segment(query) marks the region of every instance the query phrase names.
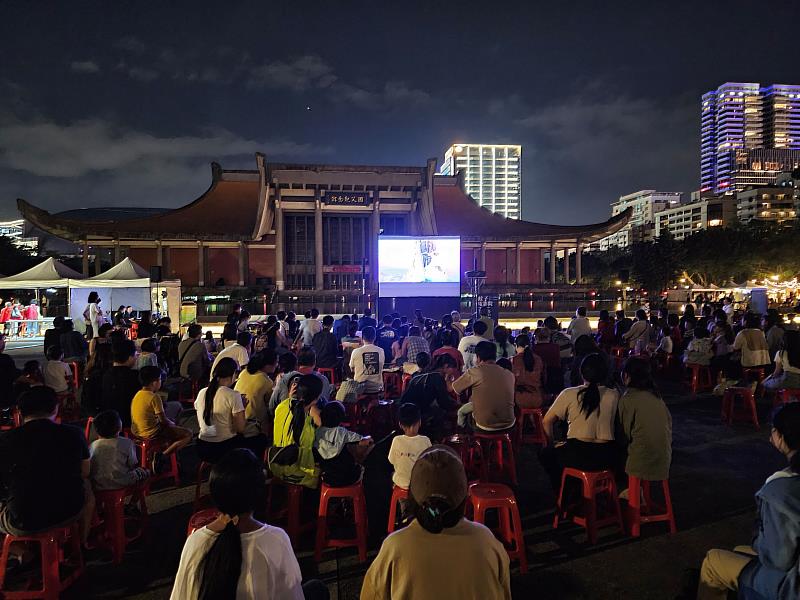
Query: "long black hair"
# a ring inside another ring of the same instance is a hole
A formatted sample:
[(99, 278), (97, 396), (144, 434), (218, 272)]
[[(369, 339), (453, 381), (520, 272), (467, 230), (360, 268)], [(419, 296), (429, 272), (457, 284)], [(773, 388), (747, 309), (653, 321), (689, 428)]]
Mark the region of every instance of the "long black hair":
[(214, 398), (219, 388), (219, 381), (220, 379), (234, 376), (237, 370), (237, 363), (233, 358), (225, 357), (220, 359), (213, 372), (211, 380), (206, 390), (203, 415), (203, 419), (207, 426), (211, 425), (213, 410)]
[(500, 356), (504, 357), (508, 357), (507, 343), (509, 335), (507, 329), (503, 326), (496, 326), (493, 332), (493, 336), (496, 343), (499, 347)]
[(98, 302), (99, 298), (98, 293), (95, 291), (91, 291), (88, 296), (87, 301), (90, 304)]
[(594, 353), (586, 356), (583, 360), (580, 366), (580, 373), (587, 387), (580, 390), (578, 394), (581, 410), (587, 417), (599, 409), (601, 398), (599, 385), (607, 380), (608, 376), (608, 367), (604, 358), (599, 353)]
[(627, 375), (629, 379), (627, 387), (647, 391), (658, 397), (661, 397), (654, 380), (651, 365), (649, 360), (639, 357), (631, 357), (625, 363), (623, 369), (623, 374)]
[(248, 449), (234, 449), (222, 457), (212, 468), (209, 480), (210, 494), (216, 508), (230, 519), (223, 530), (216, 538), (199, 564), (200, 584), (198, 600), (216, 600), (222, 598), (235, 598), (242, 565), (242, 549), (240, 533), (233, 518), (253, 512), (263, 498), (266, 481), (263, 463)]
[(776, 413), (773, 419), (773, 426), (783, 438), (789, 449), (795, 451), (790, 460), (790, 469), (795, 473), (800, 474), (800, 403), (788, 403)]
[(789, 365), (796, 368), (800, 368), (800, 332), (793, 330), (787, 330), (784, 335), (784, 349), (787, 355)]
[(311, 405), (317, 402), (323, 390), (323, 384), (319, 377), (313, 374), (307, 374), (299, 377), (295, 393), (291, 403), (292, 421), (291, 425), (293, 438), (295, 443), (299, 444), (301, 434), (305, 424), (306, 414), (305, 409)]
[(534, 356), (530, 342), (530, 336), (523, 334), (521, 334), (516, 337), (515, 344), (517, 348), (524, 348), (523, 353), (522, 352), (524, 366), (526, 371), (531, 372), (534, 370), (535, 362)]

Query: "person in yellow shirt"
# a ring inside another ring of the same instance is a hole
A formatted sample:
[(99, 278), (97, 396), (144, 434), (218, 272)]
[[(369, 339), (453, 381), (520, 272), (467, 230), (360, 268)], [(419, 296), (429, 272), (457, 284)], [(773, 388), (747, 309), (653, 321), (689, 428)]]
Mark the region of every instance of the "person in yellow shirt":
[(247, 366), (239, 375), (235, 385), (234, 390), (241, 393), (243, 398), (246, 398), (245, 415), (247, 423), (244, 433), (244, 437), (253, 437), (258, 435), (271, 433), (272, 424), (269, 411), (269, 401), (273, 391), (273, 383), (270, 376), (275, 371), (277, 364), (277, 354), (273, 349), (265, 348), (251, 357)]
[(177, 426), (166, 417), (161, 397), (157, 393), (161, 387), (161, 372), (159, 368), (154, 366), (146, 366), (139, 370), (139, 377), (142, 388), (135, 395), (131, 404), (131, 431), (135, 437), (163, 442), (165, 448), (160, 452), (155, 453), (152, 465), (153, 472), (157, 473), (166, 455), (170, 455), (189, 444), (192, 438), (192, 431)]

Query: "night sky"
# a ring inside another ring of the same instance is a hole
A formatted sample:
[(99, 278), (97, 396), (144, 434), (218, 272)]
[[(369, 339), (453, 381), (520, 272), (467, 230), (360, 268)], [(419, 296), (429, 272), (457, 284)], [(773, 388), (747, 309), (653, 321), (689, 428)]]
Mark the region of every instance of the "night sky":
[(0, 218), (15, 217), (17, 196), (52, 211), (91, 206), (179, 206), (192, 200), (209, 186), (212, 159), (229, 168), (255, 168), (254, 151), (263, 151), (269, 160), (361, 164), (423, 165), (455, 141), (523, 144), (523, 218), (566, 225), (606, 219), (617, 196), (645, 188), (689, 192), (698, 186), (699, 95), (727, 81), (800, 84), (800, 3), (791, 0), (654, 2), (597, 1), (527, 2), (266, 2), (43, 2), (0, 2)]

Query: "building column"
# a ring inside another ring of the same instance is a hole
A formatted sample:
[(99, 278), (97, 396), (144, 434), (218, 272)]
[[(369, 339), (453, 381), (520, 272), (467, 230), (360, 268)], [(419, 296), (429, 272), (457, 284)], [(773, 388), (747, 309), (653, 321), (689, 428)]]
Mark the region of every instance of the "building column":
[(580, 241), (578, 241), (576, 252), (576, 284), (580, 285), (583, 283), (582, 274), (582, 261), (583, 243)]
[(197, 249), (198, 257), (198, 286), (202, 288), (205, 284), (205, 247), (202, 241), (198, 240), (198, 245)]
[(516, 276), (515, 280), (518, 285), (522, 283), (521, 278), (521, 242), (517, 242), (516, 247), (516, 256), (515, 254), (516, 260), (515, 264), (516, 272)]
[(372, 223), (372, 239), (369, 245), (370, 251), (369, 263), (370, 269), (370, 275), (369, 280), (372, 282), (370, 287), (371, 291), (377, 292), (378, 288), (378, 239), (380, 235), (380, 203), (379, 198), (375, 197), (373, 202)]
[(156, 245), (156, 266), (163, 266), (163, 249), (162, 245), (161, 240), (157, 240)]
[(323, 222), (319, 188), (315, 193), (315, 289), (318, 291), (324, 291), (323, 280)]
[(246, 246), (244, 242), (240, 240), (238, 249), (239, 251), (238, 255), (239, 269), (239, 286), (244, 288), (246, 280)]
[(101, 246), (95, 246), (95, 260), (94, 267), (95, 275), (100, 275), (102, 272), (102, 263), (100, 254), (101, 252)]
[(550, 284), (556, 284), (557, 269), (557, 260), (558, 260), (554, 241), (552, 242), (550, 248)]
[(564, 281), (567, 286), (570, 282), (570, 264), (569, 257), (570, 249), (565, 247), (564, 252)]
[(89, 256), (88, 258), (89, 248), (88, 241), (84, 240), (83, 244), (82, 267), (82, 275), (89, 277)]
[(280, 189), (276, 187), (275, 194), (275, 219), (274, 223), (275, 235), (275, 277), (276, 289), (280, 291), (284, 290), (285, 285), (284, 278), (284, 236), (283, 213), (280, 198)]
[(120, 262), (121, 258), (121, 251), (120, 242), (119, 238), (116, 238), (114, 244), (114, 265), (118, 264)]
[(486, 270), (486, 242), (482, 242), (480, 250), (479, 261), (479, 270), (484, 271)]
[(545, 258), (545, 248), (538, 248), (539, 254), (540, 267), (539, 272), (539, 280), (540, 281), (536, 282), (541, 284), (546, 282), (546, 274), (545, 269), (546, 271)]

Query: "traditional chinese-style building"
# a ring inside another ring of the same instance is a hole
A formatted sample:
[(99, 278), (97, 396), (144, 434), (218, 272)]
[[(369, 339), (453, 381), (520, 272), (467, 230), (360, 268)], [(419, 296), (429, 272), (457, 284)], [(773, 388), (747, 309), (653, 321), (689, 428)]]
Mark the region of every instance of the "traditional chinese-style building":
[[(375, 263), (378, 235), (437, 235), (460, 236), (462, 271), (476, 267), (486, 271), (486, 290), (528, 289), (561, 282), (582, 283), (581, 251), (589, 244), (616, 232), (628, 223), (629, 211), (602, 223), (579, 226), (548, 225), (504, 218), (479, 207), (465, 192), (459, 176), (436, 176), (436, 158), (419, 167), (336, 165), (271, 163), (257, 153), (255, 170), (224, 170), (214, 162), (211, 185), (203, 195), (183, 207), (140, 218), (111, 221), (84, 221), (53, 215), (20, 199), (17, 204), (22, 215), (39, 229), (83, 245), (83, 272), (89, 274), (89, 256), (99, 252), (111, 252), (115, 263), (127, 256), (145, 267), (161, 265), (164, 279), (181, 279), (183, 287), (250, 286), (286, 292), (335, 291), (346, 297), (361, 293), (363, 271), (368, 292), (377, 290)], [(575, 273), (569, 273), (569, 261), (562, 261), (562, 275), (557, 274), (558, 261), (550, 258), (575, 253)]]

